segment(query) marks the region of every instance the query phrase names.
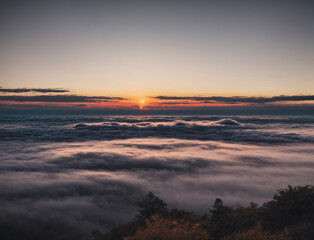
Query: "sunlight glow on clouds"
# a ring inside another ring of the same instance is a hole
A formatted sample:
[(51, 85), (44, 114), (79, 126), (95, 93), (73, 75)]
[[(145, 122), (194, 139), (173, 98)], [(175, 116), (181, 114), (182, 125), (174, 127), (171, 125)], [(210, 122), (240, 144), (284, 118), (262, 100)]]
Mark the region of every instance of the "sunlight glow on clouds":
[[(285, 105), (303, 105), (305, 104), (313, 106), (314, 102), (314, 95), (297, 95), (285, 96), (285, 95), (269, 97), (256, 97), (234, 96), (227, 97), (225, 96), (148, 96), (145, 98), (129, 98), (113, 96), (89, 96), (70, 94), (70, 90), (56, 89), (39, 89), (29, 88), (8, 89), (0, 88), (0, 104), (10, 109), (16, 107), (16, 105), (23, 107), (23, 105), (29, 106), (46, 105), (61, 107), (103, 108), (140, 109), (140, 110), (155, 109), (161, 109), (192, 108), (212, 106), (217, 107), (225, 106), (268, 105), (274, 104)], [(15, 93), (15, 95), (10, 94)]]

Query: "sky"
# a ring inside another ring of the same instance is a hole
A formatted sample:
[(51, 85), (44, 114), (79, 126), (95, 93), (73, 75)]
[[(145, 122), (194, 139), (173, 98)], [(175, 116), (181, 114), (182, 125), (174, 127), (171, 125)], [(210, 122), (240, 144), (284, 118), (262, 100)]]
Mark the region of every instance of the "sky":
[[(242, 97), (269, 98), (281, 96), (314, 96), (314, 5), (312, 1), (138, 1), (69, 1), (31, 1), (0, 1), (0, 12), (0, 88), (5, 89), (64, 89), (60, 92), (29, 91), (23, 92), (0, 91), (0, 106), (15, 105), (69, 105), (69, 101), (35, 101), (28, 99), (13, 101), (11, 96), (56, 95), (73, 95), (85, 97), (110, 97), (109, 101), (93, 104), (75, 101), (76, 107), (120, 107), (145, 109), (149, 108), (182, 107), (190, 106), (197, 107), (214, 104), (195, 101), (194, 97)], [(298, 104), (313, 104), (313, 97), (305, 102), (298, 100)], [(213, 102), (216, 106), (227, 105), (231, 102)], [(161, 99), (160, 95), (171, 99)], [(181, 97), (180, 101), (172, 97)], [(241, 104), (249, 104), (246, 100)]]

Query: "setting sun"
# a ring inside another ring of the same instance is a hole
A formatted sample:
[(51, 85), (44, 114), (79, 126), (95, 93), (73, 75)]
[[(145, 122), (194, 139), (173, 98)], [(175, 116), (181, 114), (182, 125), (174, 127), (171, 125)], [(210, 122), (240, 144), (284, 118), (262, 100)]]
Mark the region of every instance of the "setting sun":
[(140, 100), (140, 102), (139, 109), (143, 109), (145, 102), (145, 100), (144, 99)]

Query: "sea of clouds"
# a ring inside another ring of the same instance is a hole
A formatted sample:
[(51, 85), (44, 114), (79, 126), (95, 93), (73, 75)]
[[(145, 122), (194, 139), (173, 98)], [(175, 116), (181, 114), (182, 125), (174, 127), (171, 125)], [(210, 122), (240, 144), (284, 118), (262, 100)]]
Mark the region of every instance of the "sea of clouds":
[(177, 208), (202, 214), (207, 213), (215, 198), (220, 197), (229, 205), (248, 205), (251, 200), (259, 204), (271, 199), (276, 189), (285, 187), (289, 184), (294, 185), (314, 184), (314, 117), (282, 117), (234, 116), (230, 118), (215, 116), (119, 116), (112, 117), (94, 116), (39, 116), (27, 117), (1, 116), (0, 124), (0, 239), (65, 239), (69, 240), (80, 239), (96, 229), (105, 231), (118, 224), (132, 220), (137, 209), (137, 202), (141, 200), (147, 192), (151, 191), (167, 202), (170, 208)]

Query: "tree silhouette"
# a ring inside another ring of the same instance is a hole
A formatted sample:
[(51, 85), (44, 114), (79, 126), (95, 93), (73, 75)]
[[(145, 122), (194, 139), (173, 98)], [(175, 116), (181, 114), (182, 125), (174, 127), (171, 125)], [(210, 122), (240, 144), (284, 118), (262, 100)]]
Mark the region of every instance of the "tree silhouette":
[(250, 207), (242, 207), (238, 206), (237, 208), (232, 208), (224, 205), (221, 199), (217, 198), (214, 203), (212, 207), (209, 211), (211, 215), (211, 220), (209, 225), (208, 230), (215, 240), (220, 239), (227, 235), (242, 231), (245, 231), (251, 228), (256, 224), (257, 218), (256, 206), (254, 204), (254, 208)]
[(223, 219), (226, 215), (231, 209), (230, 208), (223, 205), (223, 201), (219, 198), (216, 198), (216, 199), (213, 205), (212, 204), (212, 209), (209, 209), (210, 215), (211, 215), (213, 220), (219, 220)]
[(274, 195), (273, 200), (267, 202), (263, 205), (264, 215), (264, 219), (270, 223), (269, 227), (273, 227), (273, 230), (280, 230), (287, 226), (296, 225), (303, 222), (310, 223), (314, 223), (314, 186), (295, 187), (291, 187), (289, 184), (288, 188), (278, 190)]
[(166, 215), (168, 211), (166, 207), (167, 205), (163, 200), (156, 196), (151, 192), (149, 192), (146, 196), (143, 201), (138, 204), (139, 208), (139, 212), (136, 216), (136, 222), (141, 225), (145, 225), (145, 220), (150, 218), (152, 216), (157, 214), (162, 215)]
[(263, 204), (262, 215), (264, 228), (270, 229), (272, 231), (281, 231), (286, 228), (289, 228), (292, 235), (293, 235), (293, 239), (312, 240), (314, 235), (314, 186), (301, 186), (293, 187), (289, 185), (288, 188), (278, 190), (274, 195), (273, 200), (267, 202)]

